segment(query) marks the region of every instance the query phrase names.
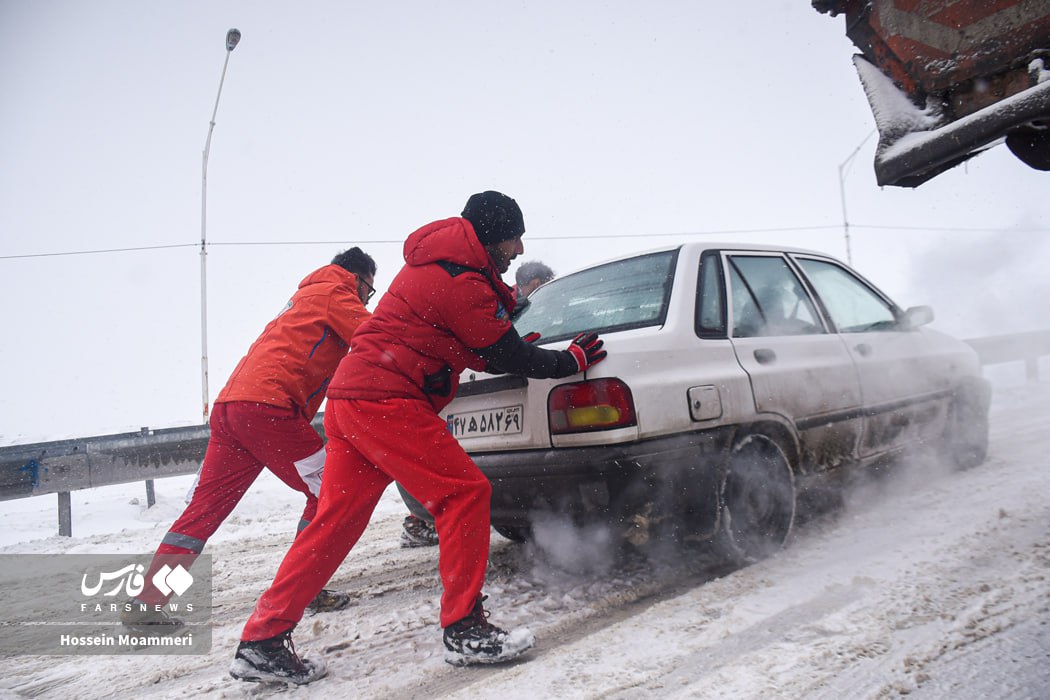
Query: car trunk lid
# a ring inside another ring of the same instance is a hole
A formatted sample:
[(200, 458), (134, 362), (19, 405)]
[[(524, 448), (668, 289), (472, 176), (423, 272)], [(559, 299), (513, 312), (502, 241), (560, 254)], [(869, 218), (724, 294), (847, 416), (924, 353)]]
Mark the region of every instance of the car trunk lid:
[(451, 434), (458, 439), (468, 452), (545, 448), (551, 447), (546, 398), (552, 386), (566, 380), (539, 380), (510, 375), (493, 375), (468, 371), (462, 377), (455, 399), (441, 414), (446, 421)]

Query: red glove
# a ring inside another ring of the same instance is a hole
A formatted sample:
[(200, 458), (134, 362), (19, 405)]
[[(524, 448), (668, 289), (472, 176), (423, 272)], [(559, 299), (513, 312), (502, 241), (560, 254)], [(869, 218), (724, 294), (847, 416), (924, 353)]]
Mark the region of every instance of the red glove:
[(530, 332), (523, 336), (522, 335), (522, 340), (527, 343), (533, 343), (537, 342), (540, 338), (541, 334), (537, 332)]
[(607, 356), (607, 352), (602, 349), (604, 343), (596, 333), (579, 333), (570, 343), (567, 350), (574, 358), (578, 366), (578, 371), (582, 372), (601, 361)]

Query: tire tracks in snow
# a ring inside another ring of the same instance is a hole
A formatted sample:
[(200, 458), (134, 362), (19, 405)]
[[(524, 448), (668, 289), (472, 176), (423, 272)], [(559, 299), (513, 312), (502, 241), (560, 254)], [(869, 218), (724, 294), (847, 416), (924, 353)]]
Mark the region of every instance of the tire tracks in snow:
[[(567, 606), (552, 611), (550, 618), (528, 625), (537, 636), (537, 646), (520, 661), (505, 665), (450, 668), (424, 676), (417, 685), (399, 688), (378, 698), (390, 699), (443, 697), (462, 691), (520, 664), (542, 664), (545, 657), (558, 653), (559, 649), (635, 617), (647, 614), (652, 607), (731, 573), (737, 569), (700, 552), (686, 552), (697, 556), (693, 559), (677, 562), (673, 565), (657, 563), (650, 574), (636, 584), (609, 591), (600, 597), (582, 601), (583, 605), (573, 610)], [(536, 552), (512, 545), (509, 552), (504, 552), (504, 558), (530, 561)], [(639, 568), (645, 568), (637, 556), (627, 562), (627, 580), (636, 580)], [(575, 602), (578, 591), (571, 591), (567, 597)], [(529, 578), (528, 572), (517, 572)], [(558, 594), (549, 598), (555, 600)]]

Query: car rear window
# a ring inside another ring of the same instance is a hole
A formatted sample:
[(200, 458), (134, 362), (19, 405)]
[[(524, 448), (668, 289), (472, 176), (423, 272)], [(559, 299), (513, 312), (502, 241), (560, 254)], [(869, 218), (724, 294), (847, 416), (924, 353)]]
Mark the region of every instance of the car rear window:
[(599, 333), (662, 325), (665, 321), (678, 249), (643, 255), (602, 265), (556, 279), (540, 288), (529, 297), (528, 306), (514, 322), (519, 333), (539, 332), (545, 342), (571, 338), (581, 332), (590, 331)]

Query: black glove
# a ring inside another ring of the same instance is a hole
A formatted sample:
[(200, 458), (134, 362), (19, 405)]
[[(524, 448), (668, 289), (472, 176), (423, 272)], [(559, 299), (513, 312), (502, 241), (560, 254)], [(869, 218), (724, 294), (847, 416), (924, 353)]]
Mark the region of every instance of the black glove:
[(573, 357), (577, 364), (579, 373), (584, 371), (605, 358), (608, 353), (602, 349), (604, 343), (596, 333), (579, 333), (570, 343), (567, 350)]

